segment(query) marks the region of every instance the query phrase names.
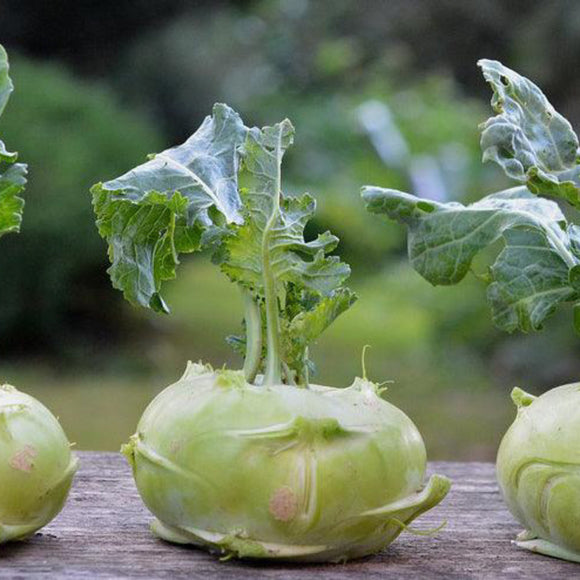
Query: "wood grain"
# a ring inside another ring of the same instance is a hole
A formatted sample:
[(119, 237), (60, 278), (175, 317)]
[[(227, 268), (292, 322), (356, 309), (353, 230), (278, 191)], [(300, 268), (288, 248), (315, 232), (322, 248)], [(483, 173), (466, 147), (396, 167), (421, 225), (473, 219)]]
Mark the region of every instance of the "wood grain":
[(495, 481), (493, 464), (484, 463), (433, 463), (429, 470), (448, 475), (454, 480), (454, 487), (442, 505), (421, 517), (413, 524), (418, 528), (431, 528), (447, 519), (448, 525), (434, 538), (413, 536), (405, 533), (390, 547), (380, 555), (345, 564), (305, 566), (246, 564), (233, 561), (222, 562), (200, 550), (172, 545), (154, 538), (147, 529), (151, 517), (139, 498), (128, 467), (121, 455), (110, 453), (80, 452), (81, 467), (67, 505), (57, 519), (28, 541), (0, 546), (0, 578), (42, 578), (61, 579), (129, 578), (248, 579), (307, 580), (315, 575), (318, 580), (363, 578), (367, 580), (443, 578), (447, 579), (486, 578), (561, 578), (580, 577), (580, 565), (560, 561), (521, 550), (511, 544), (519, 528), (502, 504)]

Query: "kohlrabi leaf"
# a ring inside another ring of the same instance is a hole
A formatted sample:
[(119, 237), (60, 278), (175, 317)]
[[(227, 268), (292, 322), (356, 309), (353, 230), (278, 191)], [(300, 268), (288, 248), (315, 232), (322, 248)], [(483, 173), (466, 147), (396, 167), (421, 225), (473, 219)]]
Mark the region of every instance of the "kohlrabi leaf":
[(286, 310), (286, 314), (283, 318), (282, 326), (283, 344), (283, 357), (288, 367), (296, 373), (294, 377), (295, 382), (303, 384), (308, 382), (308, 376), (304, 375), (315, 367), (308, 357), (308, 347), (316, 341), (319, 337), (332, 323), (338, 316), (350, 308), (357, 298), (350, 289), (342, 287), (328, 296), (315, 298), (312, 304), (308, 304), (308, 299), (294, 303), (294, 311), (298, 310), (298, 314), (292, 315), (290, 305)]
[[(4, 144), (0, 139), (0, 236), (12, 232), (19, 232), (25, 200), (18, 196), (24, 189), (26, 183), (27, 165), (20, 163), (16, 163), (17, 153), (7, 151)], [(7, 56), (4, 49), (0, 44), (0, 115), (2, 114), (13, 88), (9, 75), (9, 68)]]
[(242, 152), (243, 166), (249, 175), (249, 186), (241, 192), (243, 224), (231, 227), (231, 235), (224, 238), (220, 250), (221, 268), (230, 278), (252, 292), (265, 310), (265, 331), (268, 336), (267, 361), (275, 353), (280, 358), (265, 369), (266, 380), (279, 380), (268, 373), (276, 373), (278, 363), (284, 367), (288, 382), (306, 382), (308, 374), (307, 347), (332, 321), (354, 301), (354, 296), (341, 286), (350, 273), (350, 268), (336, 257), (326, 255), (336, 247), (338, 239), (327, 231), (309, 242), (304, 239), (304, 227), (314, 214), (316, 203), (308, 194), (297, 197), (283, 196), (281, 185), (281, 166), (284, 153), (293, 141), (294, 129), (288, 120), (273, 126), (249, 130)]
[(9, 76), (9, 67), (8, 58), (5, 50), (0, 44), (0, 115), (1, 115), (9, 99), (11, 93), (13, 89), (13, 85)]
[[(93, 199), (99, 233), (109, 242), (110, 274), (114, 287), (122, 290), (129, 301), (160, 311), (168, 311), (160, 293), (163, 281), (175, 277), (179, 254), (206, 248), (212, 253), (212, 259), (230, 279), (242, 287), (245, 311), (244, 334), (227, 339), (235, 350), (245, 355), (244, 375), (250, 383), (263, 371), (263, 384), (308, 383), (308, 347), (334, 319), (354, 302), (356, 296), (342, 285), (350, 273), (350, 268), (331, 253), (339, 240), (327, 231), (310, 240), (305, 239), (305, 228), (317, 206), (311, 196), (290, 197), (283, 194), (281, 182), (282, 157), (293, 141), (294, 129), (288, 120), (263, 129), (246, 127), (238, 115), (225, 105), (215, 105), (213, 114), (185, 144), (154, 156), (147, 162), (117, 179), (92, 187)], [(238, 189), (238, 173), (243, 173), (244, 188)]]
[(576, 226), (567, 226), (564, 216), (556, 203), (533, 195), (524, 186), (491, 195), (467, 207), (457, 202), (440, 203), (423, 199), (398, 191), (367, 186), (363, 191), (363, 198), (370, 212), (387, 216), (406, 225), (408, 229), (408, 251), (411, 264), (422, 276), (434, 285), (447, 285), (459, 283), (466, 275), (476, 254), (501, 238), (505, 245), (490, 270), (488, 297), (495, 323), (503, 330), (537, 330), (560, 302), (579, 300), (580, 286), (576, 279), (580, 261)]
[(486, 79), (493, 89), (492, 106), (497, 114), (481, 125), (481, 143), (484, 161), (491, 160), (500, 165), (509, 177), (527, 185), (528, 189), (534, 193), (542, 194), (564, 199), (580, 208), (580, 169), (578, 165), (578, 138), (568, 121), (554, 109), (542, 92), (535, 84), (496, 61), (480, 59), (479, 64)]
[(566, 233), (562, 232), (561, 239), (538, 229), (516, 229), (504, 231), (505, 246), (491, 269), (493, 281), (488, 288), (488, 299), (492, 309), (494, 322), (499, 328), (509, 331), (519, 329), (525, 332), (541, 329), (544, 320), (553, 313), (559, 303), (569, 301), (578, 301), (580, 294), (573, 281), (573, 273), (580, 263), (577, 256), (570, 254)]
[(282, 156), (293, 139), (294, 129), (288, 120), (271, 127), (266, 127), (261, 130), (254, 128), (249, 131), (243, 150), (243, 165), (254, 178), (250, 187), (242, 192), (244, 224), (237, 228), (235, 235), (225, 240), (223, 247), (227, 255), (221, 268), (233, 280), (264, 296), (264, 284), (272, 279), (277, 295), (281, 297), (286, 283), (292, 283), (324, 295), (330, 295), (350, 274), (350, 268), (337, 258), (324, 255), (336, 247), (338, 239), (327, 231), (308, 243), (304, 238), (304, 228), (313, 215), (316, 207), (315, 200), (307, 194), (297, 197), (284, 197), (280, 189), (280, 176)]
[(109, 271), (114, 287), (123, 291), (126, 298), (132, 303), (150, 307), (154, 310), (167, 312), (168, 308), (160, 294), (161, 283), (165, 280), (174, 278), (179, 254), (199, 250), (202, 228), (200, 224), (187, 225), (185, 214), (187, 210), (187, 200), (176, 191), (171, 198), (156, 192), (149, 192), (138, 204), (125, 200), (110, 201), (108, 194), (102, 190), (94, 189), (94, 206), (99, 218), (98, 224), (99, 232), (108, 242), (111, 265)]
[(247, 130), (238, 114), (225, 105), (217, 104), (198, 130), (183, 144), (152, 156), (148, 161), (116, 179), (92, 187), (93, 201), (99, 232), (108, 242), (111, 265), (109, 271), (114, 287), (120, 289), (129, 301), (159, 311), (169, 311), (160, 294), (163, 281), (174, 278), (180, 254), (201, 249), (204, 232), (211, 240), (213, 227), (242, 222), (237, 180), (239, 160), (238, 148), (244, 142)]

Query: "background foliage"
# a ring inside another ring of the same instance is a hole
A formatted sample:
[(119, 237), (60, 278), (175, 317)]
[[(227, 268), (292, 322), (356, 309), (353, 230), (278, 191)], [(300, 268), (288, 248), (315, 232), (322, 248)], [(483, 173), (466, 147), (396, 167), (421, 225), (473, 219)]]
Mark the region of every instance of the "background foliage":
[(131, 309), (111, 287), (106, 274), (106, 249), (95, 230), (88, 189), (96, 181), (112, 178), (154, 152), (187, 138), (218, 100), (236, 107), (248, 123), (269, 124), (288, 116), (297, 128), (296, 144), (285, 159), (286, 192), (310, 191), (319, 201), (319, 214), (308, 234), (329, 228), (341, 238), (340, 252), (353, 267), (353, 285), (361, 299), (321, 340), (315, 351), (320, 382), (346, 386), (359, 371), (362, 346), (370, 343), (367, 367), (375, 380), (393, 379), (386, 396), (417, 421), (433, 458), (493, 458), (500, 437), (513, 416), (507, 393), (515, 383), (537, 392), (579, 377), (578, 339), (570, 332), (570, 311), (560, 313), (543, 334), (506, 336), (493, 329), (481, 287), (475, 279), (454, 288), (432, 288), (406, 264), (404, 229), (365, 214), (357, 192), (365, 182), (411, 190), (427, 197), (471, 201), (505, 185), (497, 169), (481, 165), (477, 125), (489, 115), (489, 92), (474, 64), (479, 57), (496, 58), (540, 83), (559, 110), (578, 125), (580, 81), (571, 73), (580, 63), (580, 4), (563, 0), (545, 3), (535, 0), (487, 1), (371, 0), (268, 0), (240, 2), (113, 0), (94, 2), (0, 0), (0, 41), (10, 53), (16, 90), (0, 124), (1, 137), (31, 166), (22, 234), (2, 238), (0, 318), (3, 378), (42, 398), (60, 417), (66, 429), (81, 448), (115, 449), (132, 431), (145, 405), (162, 387), (178, 377), (188, 358), (235, 366), (240, 363), (222, 339), (238, 329), (241, 315), (236, 291), (202, 255), (185, 261), (168, 295), (174, 313), (167, 317)]

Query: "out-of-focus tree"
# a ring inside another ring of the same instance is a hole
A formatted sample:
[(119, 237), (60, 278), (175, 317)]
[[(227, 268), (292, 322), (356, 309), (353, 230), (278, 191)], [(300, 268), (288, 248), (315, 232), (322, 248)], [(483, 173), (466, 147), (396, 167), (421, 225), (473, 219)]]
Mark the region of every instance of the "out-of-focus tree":
[(103, 0), (96, 1), (59, 0), (0, 0), (0, 38), (8, 49), (15, 49), (39, 59), (60, 59), (88, 76), (105, 75), (110, 71), (111, 65), (123, 51), (126, 45), (145, 31), (159, 26), (188, 10), (204, 11), (229, 3), (224, 0)]

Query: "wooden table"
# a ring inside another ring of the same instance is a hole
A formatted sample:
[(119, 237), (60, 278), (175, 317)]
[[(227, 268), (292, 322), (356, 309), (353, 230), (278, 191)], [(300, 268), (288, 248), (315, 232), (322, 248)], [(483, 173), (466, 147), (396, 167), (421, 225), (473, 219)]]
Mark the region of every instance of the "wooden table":
[(0, 546), (0, 578), (58, 578), (82, 579), (109, 578), (268, 579), (333, 579), (360, 578), (364, 580), (402, 578), (409, 580), (429, 578), (461, 579), (470, 578), (580, 578), (580, 565), (557, 560), (518, 549), (509, 542), (520, 529), (502, 504), (495, 481), (493, 464), (484, 463), (432, 463), (430, 469), (453, 478), (454, 486), (442, 505), (418, 519), (413, 525), (426, 528), (435, 527), (446, 518), (448, 526), (434, 538), (417, 537), (404, 533), (381, 555), (345, 564), (303, 566), (251, 564), (232, 561), (222, 562), (200, 550), (172, 545), (154, 538), (147, 529), (151, 517), (139, 498), (126, 462), (120, 455), (111, 453), (80, 452), (81, 467), (66, 507), (52, 523), (26, 542)]

